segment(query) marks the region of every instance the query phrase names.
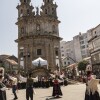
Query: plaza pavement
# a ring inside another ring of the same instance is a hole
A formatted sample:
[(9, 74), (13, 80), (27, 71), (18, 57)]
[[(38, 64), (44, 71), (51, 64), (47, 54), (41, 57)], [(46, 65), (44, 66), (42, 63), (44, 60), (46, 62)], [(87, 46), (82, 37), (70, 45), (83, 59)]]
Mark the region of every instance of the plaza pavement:
[[(85, 88), (85, 84), (82, 84), (78, 83), (73, 85), (63, 86), (61, 87), (63, 94), (62, 98), (58, 98), (56, 99), (51, 96), (52, 94), (52, 87), (45, 89), (41, 88), (37, 88), (35, 89), (36, 93), (34, 96), (34, 100), (84, 100), (84, 95), (86, 86)], [(18, 100), (26, 100), (25, 97), (26, 97), (25, 94), (25, 89), (21, 90), (18, 90), (17, 94), (18, 96)], [(14, 97), (12, 93), (11, 89), (9, 90), (7, 90), (7, 100), (13, 100), (13, 96)], [(99, 91), (100, 89), (100, 84), (99, 86)], [(49, 99), (46, 99), (47, 98)]]

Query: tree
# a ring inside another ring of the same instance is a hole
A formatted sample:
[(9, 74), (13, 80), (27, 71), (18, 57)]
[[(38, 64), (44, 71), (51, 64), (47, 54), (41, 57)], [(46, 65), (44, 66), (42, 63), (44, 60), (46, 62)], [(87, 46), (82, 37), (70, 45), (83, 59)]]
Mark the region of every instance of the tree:
[(82, 62), (81, 60), (78, 64), (78, 70), (82, 71), (83, 70), (84, 72), (88, 63), (88, 61), (84, 60)]

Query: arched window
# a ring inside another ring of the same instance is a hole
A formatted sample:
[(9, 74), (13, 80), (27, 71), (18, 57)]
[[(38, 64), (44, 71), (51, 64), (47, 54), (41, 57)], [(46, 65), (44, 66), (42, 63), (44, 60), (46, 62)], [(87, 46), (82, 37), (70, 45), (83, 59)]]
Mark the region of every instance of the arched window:
[(50, 12), (50, 7), (48, 7), (48, 12)]
[(27, 9), (27, 13), (29, 16), (29, 9)]
[(47, 9), (45, 9), (45, 14), (47, 14)]
[(56, 28), (54, 24), (52, 27), (52, 31), (55, 32), (56, 30)]
[(23, 1), (26, 3), (26, 0)]
[(21, 33), (24, 33), (24, 28), (22, 26), (21, 31)]
[(23, 10), (21, 9), (20, 13), (20, 17), (24, 16), (23, 15)]
[(20, 57), (23, 57), (23, 52), (21, 52), (20, 55)]
[(42, 55), (42, 49), (37, 49), (37, 55)]
[(54, 8), (52, 8), (52, 14), (54, 14)]
[(55, 50), (55, 55), (58, 56), (58, 50)]
[(23, 10), (21, 8), (21, 13), (23, 13)]

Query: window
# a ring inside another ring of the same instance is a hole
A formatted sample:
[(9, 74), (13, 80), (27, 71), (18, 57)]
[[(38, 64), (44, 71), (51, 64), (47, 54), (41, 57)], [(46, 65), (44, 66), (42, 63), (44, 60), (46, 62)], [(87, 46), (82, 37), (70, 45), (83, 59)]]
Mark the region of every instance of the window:
[(82, 49), (86, 48), (85, 47), (85, 45), (81, 46)]
[(29, 16), (29, 9), (27, 9), (27, 13)]
[(64, 54), (61, 55), (64, 56)]
[(55, 25), (52, 26), (52, 31), (55, 32), (56, 30)]
[(26, 0), (23, 1), (26, 2)]
[(20, 55), (20, 57), (23, 57), (23, 52), (21, 52)]
[(84, 41), (79, 42), (82, 44), (84, 44)]
[(45, 9), (45, 14), (47, 14), (47, 9)]
[(22, 15), (23, 11), (21, 8), (21, 13)]
[(56, 56), (58, 56), (58, 50), (55, 51)]
[(81, 35), (80, 40), (83, 40), (83, 37)]
[(64, 62), (64, 65), (66, 65), (66, 62)]
[(21, 33), (24, 33), (24, 28), (22, 26), (21, 31)]
[(37, 55), (42, 55), (42, 50), (41, 49), (37, 49)]
[(68, 62), (68, 65), (70, 65), (70, 62)]
[(52, 14), (54, 14), (54, 8), (52, 8)]
[(23, 15), (23, 10), (21, 9), (20, 13), (20, 17), (24, 16)]

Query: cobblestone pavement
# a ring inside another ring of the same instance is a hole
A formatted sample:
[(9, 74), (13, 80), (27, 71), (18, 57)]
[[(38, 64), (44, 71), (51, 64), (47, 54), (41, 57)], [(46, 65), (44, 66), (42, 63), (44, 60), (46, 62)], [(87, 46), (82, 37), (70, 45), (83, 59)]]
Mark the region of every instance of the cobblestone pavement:
[[(61, 89), (62, 89), (63, 95), (61, 98), (58, 98), (56, 99), (51, 96), (52, 94), (52, 87), (51, 87), (47, 89), (39, 88), (40, 89), (35, 89), (36, 93), (34, 96), (34, 100), (84, 100), (85, 86), (85, 84), (73, 84), (75, 85), (62, 86)], [(26, 100), (25, 97), (26, 97), (25, 94), (25, 89), (21, 90), (18, 90), (17, 94), (18, 96), (18, 100)], [(7, 91), (7, 100), (13, 100), (13, 96), (14, 97), (11, 90), (12, 89), (8, 90)], [(100, 90), (100, 85), (99, 88)], [(46, 99), (47, 98), (49, 99)]]

